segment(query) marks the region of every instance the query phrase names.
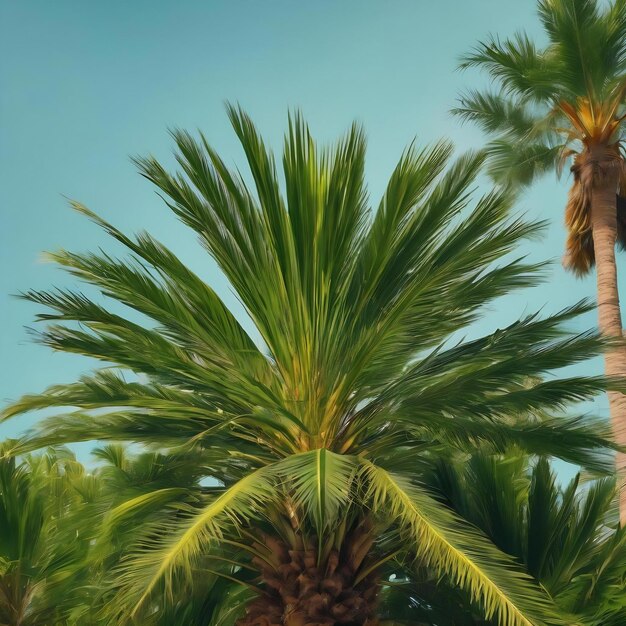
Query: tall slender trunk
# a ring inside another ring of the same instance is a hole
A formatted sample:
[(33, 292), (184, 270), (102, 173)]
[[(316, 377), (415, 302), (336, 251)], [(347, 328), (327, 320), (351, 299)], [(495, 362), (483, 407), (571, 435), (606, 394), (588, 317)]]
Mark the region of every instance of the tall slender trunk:
[[(599, 175), (599, 180), (591, 187), (591, 218), (596, 267), (599, 325), (601, 332), (609, 337), (622, 337), (622, 325), (620, 309), (615, 256), (615, 248), (617, 233), (616, 193), (618, 182), (617, 168), (609, 166)], [(615, 439), (622, 445), (626, 445), (626, 395), (614, 391), (608, 393), (612, 426)], [(616, 347), (605, 354), (605, 371), (608, 376), (626, 377), (626, 347)], [(620, 518), (622, 525), (626, 524), (626, 453), (617, 453), (617, 466), (620, 495)]]

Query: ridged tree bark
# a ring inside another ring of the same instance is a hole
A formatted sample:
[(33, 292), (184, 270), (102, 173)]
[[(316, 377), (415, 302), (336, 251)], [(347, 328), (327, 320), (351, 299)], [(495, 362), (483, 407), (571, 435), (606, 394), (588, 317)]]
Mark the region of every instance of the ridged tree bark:
[(379, 585), (378, 572), (371, 566), (370, 551), (375, 539), (371, 524), (367, 522), (358, 525), (347, 535), (340, 550), (330, 550), (326, 556), (320, 559), (318, 553), (317, 537), (295, 536), (294, 546), (280, 539), (264, 535), (255, 548), (259, 551), (270, 548), (271, 556), (253, 559), (253, 563), (258, 567), (265, 593), (248, 604), (245, 617), (237, 621), (237, 626), (378, 626), (376, 615)]
[[(603, 163), (591, 160), (586, 166), (595, 170), (587, 173), (591, 181), (591, 221), (596, 268), (599, 326), (602, 333), (610, 337), (621, 338), (623, 334), (619, 298), (615, 252), (617, 236), (617, 220), (616, 197), (619, 181), (619, 163), (613, 160)], [(626, 446), (626, 395), (614, 391), (608, 393), (612, 428), (617, 442)], [(608, 351), (605, 356), (605, 372), (609, 377), (626, 377), (626, 347), (619, 346)], [(617, 457), (618, 479), (620, 483), (620, 518), (622, 525), (626, 524), (626, 455), (618, 452)]]

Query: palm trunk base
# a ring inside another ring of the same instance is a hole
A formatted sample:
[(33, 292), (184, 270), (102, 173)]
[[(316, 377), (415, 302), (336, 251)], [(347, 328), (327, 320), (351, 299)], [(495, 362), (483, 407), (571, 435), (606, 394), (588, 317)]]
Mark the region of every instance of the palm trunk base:
[[(315, 538), (296, 549), (275, 538), (271, 538), (274, 560), (272, 566), (260, 559), (253, 560), (260, 571), (265, 593), (252, 601), (247, 607), (245, 616), (236, 622), (238, 626), (378, 626), (376, 614), (379, 585), (377, 573), (373, 571), (359, 581), (359, 574), (367, 560), (367, 554), (373, 541), (369, 527), (362, 526), (347, 539), (341, 551), (332, 550), (323, 562), (319, 561)], [(264, 543), (268, 546), (268, 540), (264, 537)]]

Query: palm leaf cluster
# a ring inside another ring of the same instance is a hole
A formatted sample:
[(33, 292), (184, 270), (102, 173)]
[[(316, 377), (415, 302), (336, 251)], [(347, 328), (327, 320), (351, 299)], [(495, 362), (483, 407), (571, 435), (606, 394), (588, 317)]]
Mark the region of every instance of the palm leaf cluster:
[(615, 479), (611, 477), (581, 483), (580, 473), (565, 486), (560, 486), (545, 457), (531, 463), (527, 457), (512, 454), (504, 457), (477, 455), (462, 465), (439, 465), (434, 474), (434, 483), (450, 505), (466, 519), (483, 530), (498, 547), (523, 563), (526, 570), (546, 588), (559, 606), (586, 624), (621, 624), (626, 618), (626, 599), (624, 593), (626, 582), (626, 536), (623, 528), (619, 528)]
[[(320, 150), (300, 116), (291, 119), (284, 145), (281, 180), (273, 156), (249, 118), (234, 106), (228, 111), (250, 168), (246, 177), (228, 167), (204, 137), (173, 131), (180, 172), (171, 175), (154, 157), (136, 160), (142, 174), (154, 183), (172, 211), (193, 230), (226, 277), (261, 339), (256, 343), (216, 291), (148, 233), (129, 237), (81, 205), (74, 204), (128, 250), (129, 259), (104, 253), (55, 252), (51, 257), (77, 279), (99, 289), (103, 298), (93, 299), (76, 290), (28, 291), (23, 297), (46, 307), (39, 339), (51, 348), (99, 359), (103, 367), (79, 379), (18, 400), (4, 411), (5, 418), (38, 409), (61, 409), (11, 448), (15, 455), (48, 445), (94, 440), (141, 443), (182, 469), (175, 479), (130, 496), (110, 509), (104, 524), (110, 540), (131, 519), (135, 529), (100, 561), (108, 582), (107, 620), (156, 620), (164, 603), (174, 612), (199, 572), (244, 586), (248, 607), (238, 624), (260, 624), (254, 597), (259, 596), (277, 623), (375, 623), (384, 566), (399, 554), (460, 586), (483, 615), (507, 626), (564, 623), (552, 601), (507, 554), (435, 497), (421, 477), (434, 461), (480, 446), (497, 453), (514, 446), (529, 453), (555, 455), (599, 472), (612, 467), (607, 428), (587, 419), (563, 417), (563, 409), (616, 383), (600, 377), (564, 377), (555, 371), (601, 352), (605, 343), (594, 333), (570, 334), (567, 324), (589, 306), (583, 303), (551, 316), (528, 315), (489, 335), (461, 340), (458, 333), (480, 318), (485, 305), (514, 289), (535, 284), (540, 266), (512, 256), (520, 241), (538, 234), (542, 226), (512, 215), (513, 193), (503, 188), (475, 198), (472, 189), (484, 157), (470, 152), (451, 162), (451, 146), (444, 143), (403, 153), (375, 213), (371, 212), (364, 180), (365, 140), (355, 125), (335, 147)], [(192, 487), (188, 477), (211, 481), (214, 486)], [(360, 597), (348, 592), (365, 584)]]
[[(11, 456), (0, 456), (0, 623), (4, 626), (44, 626), (65, 624), (68, 617), (88, 596), (84, 589), (79, 590), (75, 578), (76, 566), (87, 558), (91, 534), (82, 523), (76, 524), (76, 518), (81, 515), (82, 505), (95, 496), (95, 482), (67, 450), (50, 450), (46, 454), (18, 459)], [(0, 450), (5, 453), (7, 446), (5, 442)]]
[(588, 273), (595, 260), (591, 221), (591, 198), (593, 189), (608, 179), (618, 194), (618, 236), (622, 246), (626, 240), (624, 201), (626, 194), (626, 174), (622, 142), (626, 108), (626, 2), (618, 0), (605, 4), (592, 0), (539, 0), (539, 16), (548, 40), (546, 47), (539, 47), (523, 31), (506, 40), (493, 37), (482, 42), (463, 59), (462, 68), (477, 67), (486, 70), (493, 82), (493, 90), (473, 90), (464, 94), (454, 112), (464, 119), (475, 122), (494, 138), (487, 146), (490, 155), (489, 170), (496, 179), (504, 183), (527, 184), (537, 175), (554, 168), (560, 171), (565, 159), (574, 155), (573, 181), (565, 217), (568, 235), (565, 265), (578, 274)]
[[(9, 510), (15, 526), (29, 529), (30, 549), (14, 555), (0, 582), (5, 590), (19, 568), (21, 581), (20, 616), (7, 614), (14, 607), (4, 594), (0, 600), (4, 624), (44, 625), (52, 622), (59, 626), (101, 626), (111, 623), (103, 610), (111, 599), (106, 589), (109, 572), (123, 557), (130, 540), (140, 532), (124, 505), (141, 495), (178, 486), (187, 467), (161, 454), (145, 453), (133, 457), (119, 445), (108, 445), (93, 452), (103, 464), (87, 473), (65, 450), (51, 451), (40, 457), (29, 456), (20, 463), (9, 457), (2, 460), (2, 469), (11, 472), (13, 491), (24, 494), (15, 501), (6, 487), (0, 494), (0, 501), (5, 518)], [(560, 612), (574, 623), (596, 626), (618, 626), (626, 615), (625, 586), (626, 538), (617, 523), (615, 479), (603, 478), (584, 483), (578, 475), (565, 488), (559, 485), (545, 458), (534, 460), (511, 449), (504, 456), (479, 453), (443, 463), (439, 458), (421, 478), (434, 497), (478, 528), (500, 549), (514, 558), (548, 590)], [(425, 561), (407, 560), (402, 550), (395, 550), (380, 566), (379, 612), (383, 624), (457, 626), (498, 625), (496, 619), (486, 622), (465, 591), (430, 569)], [(202, 560), (193, 568), (194, 584), (189, 593), (177, 593), (173, 603), (159, 602), (151, 617), (154, 624), (233, 626), (254, 599), (254, 588), (234, 578), (211, 574), (209, 560)], [(198, 495), (204, 488), (187, 474), (186, 492)], [(7, 565), (18, 540), (3, 544), (3, 562)], [(238, 549), (232, 543), (220, 554), (232, 562), (237, 558)], [(162, 513), (155, 508), (149, 513), (144, 509), (139, 521), (161, 519)], [(267, 556), (280, 560), (281, 545), (274, 539), (266, 538), (274, 552)], [(48, 505), (33, 516), (32, 500), (45, 498)], [(366, 554), (374, 538), (364, 526), (362, 537), (370, 535), (360, 552)], [(43, 528), (55, 528), (43, 536), (32, 524), (34, 516)], [(106, 535), (115, 516), (117, 533)], [(76, 549), (76, 527), (82, 538)]]
[[(534, 459), (512, 450), (505, 455), (493, 455), (479, 452), (469, 457), (463, 456), (448, 463), (436, 462), (429, 483), (440, 499), (486, 534), (502, 551), (514, 557), (550, 594), (570, 623), (600, 626), (623, 624), (626, 617), (626, 536), (618, 524), (617, 493), (614, 477), (584, 482), (579, 474), (567, 485), (561, 486), (545, 458)], [(445, 580), (437, 579), (424, 567), (398, 562), (389, 569), (391, 581), (383, 592), (382, 612), (396, 624), (427, 624), (431, 626), (473, 626), (499, 623), (493, 619), (485, 623), (484, 617), (471, 608), (465, 593)]]

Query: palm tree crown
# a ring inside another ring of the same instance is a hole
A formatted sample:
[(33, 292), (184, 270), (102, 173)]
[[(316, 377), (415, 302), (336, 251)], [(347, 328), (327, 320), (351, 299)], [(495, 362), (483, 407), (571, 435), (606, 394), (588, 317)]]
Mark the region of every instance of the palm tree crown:
[[(625, 115), (626, 79), (626, 1), (616, 0), (602, 9), (596, 0), (539, 0), (539, 15), (549, 42), (544, 48), (538, 48), (524, 32), (505, 40), (492, 38), (480, 44), (463, 59), (462, 67), (483, 67), (494, 80), (495, 91), (472, 91), (464, 95), (454, 112), (477, 123), (495, 138), (489, 146), (491, 174), (500, 181), (526, 184), (539, 174), (553, 168), (559, 169), (564, 159), (574, 155), (574, 181), (566, 213), (568, 236), (565, 265), (580, 275), (588, 272), (595, 260), (590, 211), (592, 186), (597, 179), (606, 175), (606, 169), (613, 169), (619, 180), (614, 189), (626, 197), (626, 180), (623, 167), (622, 137)], [(620, 243), (626, 243), (625, 221), (619, 221)]]
[[(187, 485), (161, 487), (127, 500), (109, 516), (110, 523), (147, 508), (165, 507), (164, 516), (148, 524), (144, 535), (121, 562), (114, 581), (120, 591), (107, 610), (126, 617), (154, 607), (151, 599), (189, 582), (192, 564), (202, 558), (207, 571), (236, 579), (263, 595), (251, 601), (239, 624), (375, 624), (380, 564), (398, 556), (419, 560), (467, 590), (484, 613), (509, 626), (560, 623), (549, 600), (506, 555), (440, 503), (419, 482), (421, 463), (478, 445), (500, 451), (513, 444), (532, 453), (553, 454), (598, 471), (610, 466), (605, 429), (586, 421), (558, 416), (566, 405), (606, 389), (605, 378), (544, 378), (544, 374), (599, 353), (604, 343), (596, 333), (568, 334), (566, 323), (588, 307), (582, 304), (545, 318), (532, 314), (488, 336), (458, 342), (451, 337), (481, 315), (481, 306), (512, 290), (536, 283), (538, 266), (508, 257), (522, 239), (538, 234), (541, 225), (511, 217), (512, 193), (507, 189), (491, 191), (473, 203), (470, 189), (482, 164), (482, 155), (467, 153), (447, 168), (452, 148), (444, 143), (421, 151), (407, 150), (396, 167), (376, 212), (370, 214), (364, 179), (365, 142), (356, 125), (332, 150), (319, 150), (299, 116), (291, 119), (283, 153), (284, 182), (279, 182), (274, 160), (247, 115), (231, 106), (230, 119), (244, 149), (254, 185), (254, 193), (241, 175), (230, 170), (202, 135), (198, 141), (184, 131), (173, 132), (182, 173), (171, 175), (153, 158), (136, 160), (143, 175), (155, 184), (174, 213), (193, 230), (228, 279), (263, 341), (257, 346), (214, 290), (148, 233), (131, 238), (78, 203), (74, 205), (130, 250), (132, 260), (120, 260), (107, 254), (58, 252), (50, 256), (76, 277), (99, 288), (108, 301), (101, 304), (74, 290), (29, 291), (25, 297), (50, 309), (38, 317), (49, 323), (39, 339), (51, 348), (95, 357), (106, 364), (92, 375), (21, 399), (5, 410), (4, 417), (53, 406), (75, 409), (45, 420), (15, 447), (15, 453), (61, 442), (93, 440), (134, 441), (164, 451), (220, 483), (190, 495)], [(109, 308), (111, 298), (151, 319), (142, 324)], [(224, 557), (229, 545), (238, 557)]]

